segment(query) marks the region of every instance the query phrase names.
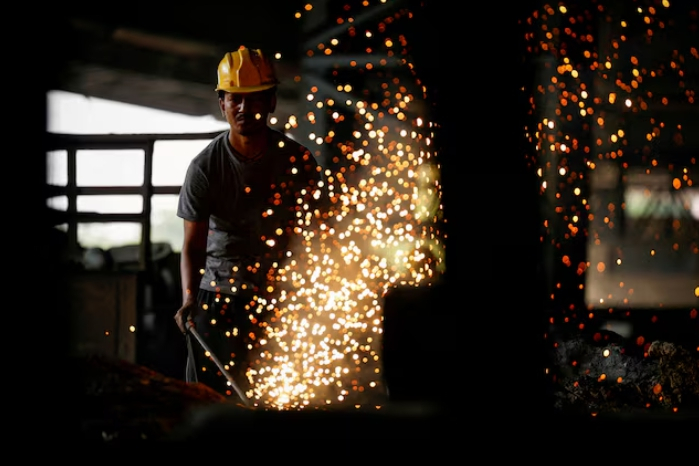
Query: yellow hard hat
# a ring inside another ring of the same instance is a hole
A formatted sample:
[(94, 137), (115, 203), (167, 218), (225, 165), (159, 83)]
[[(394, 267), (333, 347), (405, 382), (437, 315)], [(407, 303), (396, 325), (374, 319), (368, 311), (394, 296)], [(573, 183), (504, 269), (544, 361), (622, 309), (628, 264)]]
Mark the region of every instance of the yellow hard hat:
[(238, 50), (226, 53), (218, 67), (218, 84), (215, 90), (236, 93), (256, 92), (272, 88), (279, 83), (272, 62), (260, 49), (251, 49), (241, 46)]

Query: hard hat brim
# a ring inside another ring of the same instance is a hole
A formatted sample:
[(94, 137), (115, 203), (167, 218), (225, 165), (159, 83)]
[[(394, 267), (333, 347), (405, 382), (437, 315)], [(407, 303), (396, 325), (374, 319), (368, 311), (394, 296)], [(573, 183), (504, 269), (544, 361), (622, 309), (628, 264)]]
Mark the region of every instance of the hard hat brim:
[(231, 93), (249, 93), (262, 91), (270, 89), (277, 85), (276, 83), (272, 83), (255, 86), (240, 87), (230, 86), (222, 86), (220, 85), (215, 88), (215, 91), (223, 91)]

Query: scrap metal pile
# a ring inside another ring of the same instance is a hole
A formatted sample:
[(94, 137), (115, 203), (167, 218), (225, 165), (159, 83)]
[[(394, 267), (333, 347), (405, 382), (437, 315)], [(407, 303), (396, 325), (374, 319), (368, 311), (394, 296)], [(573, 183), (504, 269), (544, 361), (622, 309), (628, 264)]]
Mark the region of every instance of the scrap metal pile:
[(232, 404), (230, 400), (212, 389), (202, 384), (188, 384), (183, 381), (167, 377), (146, 367), (120, 360), (99, 356), (90, 356), (76, 359), (77, 377), (83, 392), (78, 405), (78, 414), (81, 439), (115, 443), (121, 441), (167, 439), (170, 434), (186, 417), (191, 410), (216, 404)]
[(640, 414), (646, 412), (663, 412), (672, 413), (696, 412), (699, 408), (699, 352), (694, 348), (688, 349), (677, 344), (663, 341), (655, 341), (648, 345), (640, 345), (626, 340), (613, 332), (600, 332), (590, 338), (581, 336), (557, 341), (553, 352), (554, 374), (554, 391), (555, 407), (562, 412), (592, 415), (611, 413), (625, 413)]

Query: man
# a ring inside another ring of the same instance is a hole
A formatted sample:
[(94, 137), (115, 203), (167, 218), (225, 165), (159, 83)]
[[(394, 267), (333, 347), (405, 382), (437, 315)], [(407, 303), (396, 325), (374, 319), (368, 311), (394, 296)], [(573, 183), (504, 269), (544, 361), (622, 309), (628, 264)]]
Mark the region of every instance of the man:
[[(272, 62), (261, 50), (242, 47), (226, 54), (219, 64), (217, 92), (220, 110), (231, 128), (218, 136), (190, 162), (180, 193), (177, 215), (184, 221), (184, 239), (181, 254), (182, 305), (175, 315), (176, 322), (182, 332), (187, 334), (186, 323), (190, 318), (198, 335), (203, 337), (242, 391), (248, 391), (251, 385), (245, 376), (248, 351), (254, 347), (260, 334), (257, 324), (263, 321), (265, 309), (259, 304), (274, 284), (274, 269), (284, 265), (291, 239), (303, 225), (304, 216), (314, 208), (314, 192), (319, 189), (322, 170), (309, 150), (268, 125), (268, 117), (275, 109), (278, 82)], [(188, 364), (186, 380), (201, 382), (224, 394), (235, 396), (236, 387), (231, 384), (196, 342), (189, 345), (189, 361), (195, 361), (196, 371)]]

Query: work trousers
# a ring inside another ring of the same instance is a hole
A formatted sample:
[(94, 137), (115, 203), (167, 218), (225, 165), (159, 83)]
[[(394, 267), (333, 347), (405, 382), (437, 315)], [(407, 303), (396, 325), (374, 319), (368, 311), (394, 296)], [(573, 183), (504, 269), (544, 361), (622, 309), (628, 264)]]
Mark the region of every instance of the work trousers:
[[(249, 346), (255, 342), (250, 334), (256, 334), (250, 317), (254, 311), (251, 296), (241, 295), (228, 295), (200, 289), (198, 295), (199, 311), (193, 320), (195, 330), (215, 355), (242, 392), (248, 392), (251, 387), (246, 376), (248, 365)], [(188, 356), (185, 381), (190, 382), (202, 383), (224, 395), (239, 398), (234, 388), (197, 339), (189, 335)]]

